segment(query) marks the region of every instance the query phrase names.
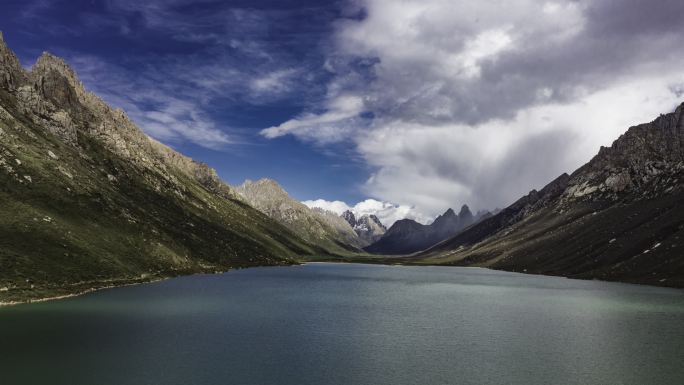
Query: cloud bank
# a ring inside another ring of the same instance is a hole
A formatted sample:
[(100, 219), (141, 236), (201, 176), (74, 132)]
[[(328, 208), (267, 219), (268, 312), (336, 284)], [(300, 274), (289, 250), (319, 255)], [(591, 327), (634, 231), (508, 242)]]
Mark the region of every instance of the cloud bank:
[(684, 85), (681, 43), (684, 27), (677, 15), (684, 14), (684, 2), (667, 0), (650, 3), (634, 0), (575, 1), (577, 0), (493, 2), (473, 0), (361, 0), (352, 3), (349, 10), (365, 17), (338, 21), (324, 68), (332, 75), (323, 101), (309, 106), (311, 110), (261, 132), (270, 139), (290, 134), (317, 145), (349, 141), (373, 171), (362, 189), (371, 197), (415, 208), (429, 216), (466, 203), (477, 209), (505, 206), (532, 188), (538, 188), (561, 173), (571, 171), (590, 159), (602, 145), (608, 145), (631, 125), (645, 122), (673, 109), (682, 100)]
[(365, 215), (376, 215), (383, 225), (388, 228), (398, 220), (408, 218), (424, 224), (428, 223), (433, 219), (424, 215), (419, 211), (412, 207), (404, 205), (397, 205), (372, 199), (367, 199), (358, 203), (353, 206), (349, 206), (345, 202), (339, 201), (327, 201), (323, 199), (303, 201), (302, 203), (311, 208), (319, 208), (333, 212), (339, 215), (348, 210), (352, 212), (358, 217)]
[[(428, 218), (465, 203), (476, 210), (502, 207), (564, 172), (571, 172), (633, 124), (649, 121), (660, 113), (670, 112), (684, 97), (682, 0), (516, 0), (512, 1), (448, 0), (343, 0), (339, 1), (289, 0), (276, 1), (114, 0), (93, 3), (87, 0), (28, 0), (9, 4), (3, 20), (6, 26), (14, 25), (43, 49), (47, 46), (69, 59), (87, 86), (113, 105), (123, 108), (148, 133), (170, 145), (195, 144), (186, 148), (204, 155), (204, 148), (238, 152), (238, 144), (262, 144), (269, 138), (267, 162), (296, 157), (308, 166), (321, 163), (322, 179), (346, 201), (357, 200), (363, 196), (408, 207)], [(316, 157), (306, 153), (283, 136), (294, 136), (324, 156)], [(292, 171), (270, 168), (267, 176), (282, 179)], [(310, 172), (295, 176), (303, 186), (317, 177)], [(302, 196), (320, 196), (314, 190)], [(349, 167), (332, 169), (335, 163)]]

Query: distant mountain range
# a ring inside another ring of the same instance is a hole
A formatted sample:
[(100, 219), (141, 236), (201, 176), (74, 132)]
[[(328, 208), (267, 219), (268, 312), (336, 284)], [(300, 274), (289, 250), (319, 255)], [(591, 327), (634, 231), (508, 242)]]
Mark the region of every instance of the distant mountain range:
[(603, 147), (593, 159), (570, 175), (563, 174), (539, 191), (534, 190), (497, 214), (415, 257), (414, 262), (486, 267), (523, 272), (684, 287), (684, 103), (673, 112), (659, 117), (652, 122), (632, 127), (609, 147)]
[(364, 243), (345, 219), (331, 212), (320, 209), (312, 209), (300, 202), (291, 198), (285, 190), (275, 181), (268, 179), (262, 179), (255, 182), (247, 181), (242, 185), (235, 188), (236, 192), (249, 204), (287, 227), (302, 238), (332, 253), (340, 253), (359, 252)]
[(468, 206), (463, 205), (458, 215), (450, 208), (445, 213), (438, 217), (430, 225), (423, 225), (411, 219), (403, 219), (394, 223), (380, 239), (365, 248), (366, 251), (376, 254), (394, 255), (409, 254), (426, 249), (456, 234), (465, 228), (491, 215), (489, 212), (480, 212), (476, 216), (472, 214)]
[(341, 215), (353, 229), (361, 241), (363, 246), (367, 246), (379, 240), (385, 233), (387, 229), (375, 215), (363, 215), (358, 218), (356, 218), (352, 211), (347, 210)]

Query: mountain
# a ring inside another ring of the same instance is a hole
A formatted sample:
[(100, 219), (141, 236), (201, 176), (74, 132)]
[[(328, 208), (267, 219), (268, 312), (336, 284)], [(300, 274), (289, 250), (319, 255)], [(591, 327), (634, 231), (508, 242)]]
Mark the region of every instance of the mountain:
[(44, 52), (29, 71), (23, 69), (0, 35), (0, 302), (69, 294), (104, 286), (144, 281), (181, 274), (218, 271), (234, 267), (289, 264), (300, 255), (318, 254), (325, 251), (308, 243), (280, 224), (242, 201), (231, 188), (219, 179), (214, 170), (174, 151), (144, 134), (121, 110), (111, 108), (95, 95), (86, 91), (71, 68), (61, 59)]
[(290, 197), (286, 191), (274, 181), (269, 179), (262, 179), (255, 182), (248, 180), (242, 185), (235, 188), (236, 192), (249, 204), (287, 227), (302, 238), (325, 249), (331, 253), (340, 253), (359, 252), (362, 242), (349, 224), (341, 217), (331, 212), (320, 209), (313, 209)]
[[(389, 255), (409, 254), (426, 249), (454, 235), (460, 231), (480, 219), (474, 216), (467, 205), (463, 205), (458, 215), (450, 208), (443, 214), (438, 217), (429, 225), (423, 225), (411, 219), (405, 219), (395, 222), (379, 240), (364, 249), (371, 253)], [(486, 216), (487, 212), (477, 213), (482, 216)]]
[(485, 266), (505, 270), (573, 277), (684, 287), (684, 158), (684, 103), (673, 112), (659, 117), (652, 122), (632, 127), (608, 148), (602, 147), (597, 155), (571, 175), (563, 174), (539, 191), (534, 190), (497, 214), (414, 258), (421, 263), (444, 263), (456, 265)]
[(362, 242), (362, 246), (367, 246), (379, 240), (387, 230), (385, 226), (381, 222), (377, 216), (373, 215), (363, 215), (357, 219), (353, 213), (349, 210), (347, 210), (341, 215), (354, 230)]

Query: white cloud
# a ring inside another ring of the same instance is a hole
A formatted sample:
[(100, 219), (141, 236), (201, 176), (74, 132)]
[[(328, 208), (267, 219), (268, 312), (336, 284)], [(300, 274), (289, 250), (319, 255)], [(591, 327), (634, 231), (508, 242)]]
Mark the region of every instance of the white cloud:
[[(684, 79), (680, 68), (684, 53), (680, 48), (684, 24), (676, 23), (674, 15), (684, 11), (684, 2), (669, 2), (656, 9), (636, 0), (589, 2), (562, 0), (543, 3), (527, 0), (506, 3), (504, 12), (501, 2), (434, 0), (359, 0), (367, 16), (361, 20), (339, 21), (333, 46), (324, 68), (334, 75), (326, 100), (312, 112), (261, 132), (270, 138), (288, 134), (319, 144), (350, 140), (373, 172), (362, 188), (368, 195), (434, 216), (448, 208), (468, 204), (476, 210), (505, 206), (533, 188), (539, 188), (563, 172), (570, 172), (590, 159), (601, 145), (608, 145), (631, 125), (650, 121), (662, 113), (670, 112), (680, 101)], [(343, 98), (358, 101), (354, 108), (341, 110), (330, 108)], [(648, 10), (648, 18), (641, 17)]]
[(383, 202), (373, 199), (367, 199), (356, 204), (352, 210), (356, 216), (369, 215), (376, 215), (385, 226), (389, 228), (392, 224), (398, 220), (408, 218), (424, 224), (430, 222), (433, 218), (425, 215), (413, 207), (406, 205), (398, 205), (387, 202)]
[(320, 114), (312, 113), (305, 113), (294, 119), (288, 121), (280, 125), (268, 128), (261, 131), (262, 135), (268, 138), (275, 138), (289, 134), (294, 134), (300, 137), (312, 140), (321, 143), (329, 143), (342, 140), (350, 136), (350, 134), (359, 129), (362, 124), (361, 120), (358, 116), (363, 110), (364, 103), (360, 97), (352, 95), (342, 95), (329, 100), (326, 106), (326, 111)]
[(344, 202), (340, 201), (327, 201), (323, 199), (318, 199), (316, 200), (309, 200), (301, 202), (310, 208), (320, 208), (327, 211), (330, 211), (338, 215), (340, 215), (346, 211), (353, 209)]
[(630, 126), (649, 121), (673, 108), (680, 101), (666, 86), (678, 78), (684, 80), (684, 76), (674, 74), (627, 83), (589, 95), (574, 103), (544, 105), (522, 110), (511, 120), (498, 120), (473, 126), (455, 124), (438, 126), (429, 126), (400, 122), (387, 123), (366, 134), (358, 143), (358, 148), (368, 164), (377, 168), (363, 188), (367, 193), (401, 204), (414, 205), (429, 215), (435, 215), (447, 208), (467, 204), (476, 209), (490, 209), (507, 205), (533, 188), (538, 189), (563, 172), (571, 172), (594, 156), (601, 145), (608, 146)]
[(388, 202), (384, 202), (373, 199), (367, 199), (356, 204), (352, 207), (341, 201), (327, 201), (323, 199), (318, 199), (301, 202), (311, 208), (318, 207), (333, 212), (339, 215), (348, 210), (352, 211), (355, 216), (359, 217), (365, 215), (376, 215), (381, 222), (388, 228), (398, 220), (407, 218), (415, 220), (420, 223), (429, 223), (433, 218), (425, 215), (414, 208), (406, 205), (396, 205)]
[[(88, 88), (111, 105), (125, 110), (129, 117), (149, 135), (168, 144), (188, 142), (211, 149), (221, 149), (236, 141), (225, 130), (217, 126), (213, 120), (205, 114), (199, 97), (191, 99), (181, 92), (173, 92), (171, 83), (162, 86), (152, 74), (131, 74), (124, 69), (90, 56), (78, 55), (69, 57), (68, 61), (73, 65), (80, 79), (86, 84)], [(142, 76), (134, 81), (131, 80), (132, 76)]]
[(208, 148), (219, 149), (232, 142), (229, 136), (224, 132), (216, 128), (212, 120), (206, 118), (200, 113), (200, 109), (193, 103), (166, 96), (158, 96), (153, 99), (159, 107), (147, 111), (136, 113), (133, 118), (142, 126), (147, 133), (158, 139), (174, 142), (179, 140), (188, 141)]
[(447, 59), (447, 68), (446, 75), (459, 76), (465, 78), (472, 78), (479, 77), (481, 73), (480, 63), (487, 58), (494, 58), (512, 43), (512, 39), (505, 31), (494, 29), (495, 30), (484, 31), (466, 42), (463, 51)]
[(254, 98), (272, 97), (285, 94), (293, 88), (293, 79), (297, 72), (295, 69), (280, 69), (262, 75), (250, 80), (249, 85)]

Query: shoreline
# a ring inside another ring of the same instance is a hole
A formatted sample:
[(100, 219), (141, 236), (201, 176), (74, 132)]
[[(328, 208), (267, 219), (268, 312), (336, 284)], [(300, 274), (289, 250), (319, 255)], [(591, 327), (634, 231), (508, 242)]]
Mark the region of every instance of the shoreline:
[(663, 288), (679, 290), (684, 290), (684, 283), (675, 282), (668, 280), (656, 279), (658, 280), (637, 280), (603, 279), (598, 277), (584, 276), (569, 276), (549, 273), (511, 270), (504, 269), (485, 266), (464, 266), (453, 264), (419, 263), (412, 261), (401, 262), (401, 256), (380, 256), (376, 261), (371, 258), (363, 257), (358, 260), (339, 260), (335, 259), (327, 260), (318, 260), (304, 261), (301, 263), (324, 263), (347, 264), (376, 265), (380, 265), (393, 267), (397, 266), (410, 267), (451, 267), (480, 269), (517, 274), (571, 279), (585, 281), (592, 281), (632, 285), (646, 286), (657, 288)]
[(223, 274), (233, 270), (269, 267), (284, 267), (301, 266), (309, 264), (372, 265), (392, 267), (452, 267), (464, 269), (479, 269), (518, 274), (581, 280), (631, 285), (646, 286), (656, 288), (664, 288), (676, 290), (682, 290), (682, 287), (674, 286), (659, 285), (643, 282), (635, 282), (612, 280), (605, 280), (594, 278), (588, 278), (570, 277), (559, 275), (516, 271), (497, 269), (489, 267), (428, 264), (402, 263), (383, 261), (375, 261), (371, 262), (367, 260), (359, 261), (346, 261), (332, 260), (324, 261), (301, 261), (298, 263), (290, 265), (270, 265), (230, 268), (225, 270), (203, 271), (186, 274), (172, 275), (141, 280), (136, 282), (131, 282), (132, 279), (125, 283), (91, 287), (72, 293), (43, 297), (21, 301), (0, 301), (0, 309), (14, 306), (53, 301), (76, 297), (104, 290), (154, 283), (176, 278), (207, 274)]
[(97, 288), (92, 288), (81, 291), (76, 293), (50, 297), (46, 297), (34, 299), (30, 299), (26, 301), (16, 301), (0, 302), (0, 307), (7, 307), (25, 304), (38, 303), (69, 298), (84, 295), (92, 292), (114, 288), (143, 284), (144, 283), (137, 283), (135, 284), (113, 285)]
[(99, 291), (105, 290), (145, 284), (158, 282), (176, 277), (171, 276), (167, 277), (137, 282), (131, 282), (119, 284), (114, 284), (103, 286), (96, 286), (72, 293), (60, 295), (30, 299), (23, 301), (0, 301), (0, 308), (26, 304), (39, 303), (76, 297)]
[[(112, 279), (95, 282), (89, 287), (69, 293), (33, 298), (25, 300), (9, 301), (0, 300), (0, 309), (15, 306), (28, 304), (45, 302), (76, 297), (100, 291), (159, 282), (175, 278), (186, 277), (207, 274), (205, 275), (223, 274), (235, 270), (268, 267), (286, 267), (303, 265), (304, 261), (290, 264), (259, 265), (244, 267), (227, 267), (220, 269), (212, 269), (201, 271), (188, 272), (187, 274), (178, 274), (177, 270), (174, 274), (164, 275), (142, 278), (130, 278)], [(57, 290), (66, 288), (65, 286), (60, 288), (54, 288)], [(72, 285), (76, 286), (78, 283)]]

